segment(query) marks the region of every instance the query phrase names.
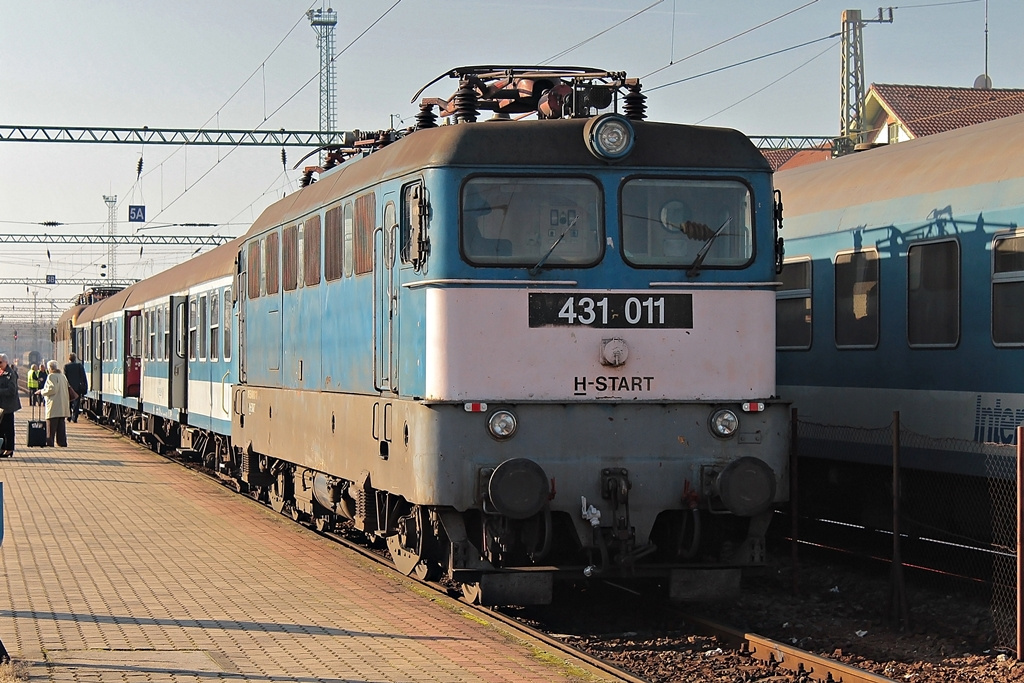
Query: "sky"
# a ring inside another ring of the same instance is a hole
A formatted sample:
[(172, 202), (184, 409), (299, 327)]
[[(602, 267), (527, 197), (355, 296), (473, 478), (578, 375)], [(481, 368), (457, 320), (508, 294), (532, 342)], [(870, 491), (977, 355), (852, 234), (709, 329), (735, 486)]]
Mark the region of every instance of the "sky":
[[(338, 128), (376, 130), (413, 124), (417, 106), (410, 101), (420, 87), (456, 66), (476, 64), (542, 64), (596, 67), (640, 77), (648, 97), (648, 119), (735, 128), (751, 135), (836, 135), (839, 129), (841, 16), (844, 9), (860, 9), (865, 19), (877, 17), (879, 7), (840, 0), (367, 0), (331, 5), (318, 0), (48, 0), (0, 0), (0, 125), (195, 129), (199, 128), (316, 130), (319, 126), (319, 50), (306, 10), (332, 6), (339, 14), (335, 35)], [(117, 232), (160, 235), (241, 234), (266, 206), (297, 189), (303, 166), (292, 168), (308, 150), (288, 147), (286, 164), (276, 147), (244, 148), (18, 142), (0, 141), (0, 232), (12, 234), (106, 234), (109, 214), (104, 195), (117, 197)], [(894, 8), (894, 23), (868, 23), (863, 30), (865, 82), (969, 87), (985, 71), (988, 16), (988, 72), (995, 87), (1024, 88), (1024, 73), (1017, 67), (1024, 3), (1020, 0), (912, 0)], [(1, 244), (0, 278), (96, 278), (109, 258), (106, 246)], [(0, 284), (0, 351), (9, 338), (11, 324), (34, 308), (8, 299), (32, 298), (39, 313), (62, 310), (82, 286), (28, 286)], [(119, 247), (111, 269), (117, 278), (143, 278), (189, 258), (196, 248)], [(147, 224), (127, 223), (128, 204), (146, 205)], [(423, 95), (449, 98), (457, 84), (446, 78)], [(216, 228), (185, 228), (175, 223), (213, 223)], [(40, 225), (49, 220), (65, 224), (55, 228)]]

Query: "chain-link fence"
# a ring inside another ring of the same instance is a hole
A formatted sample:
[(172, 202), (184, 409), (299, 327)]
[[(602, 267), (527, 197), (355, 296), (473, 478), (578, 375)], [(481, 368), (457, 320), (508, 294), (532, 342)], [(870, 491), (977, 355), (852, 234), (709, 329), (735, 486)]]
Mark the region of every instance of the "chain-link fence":
[(1017, 520), (1016, 446), (945, 438), (935, 439), (901, 427), (897, 443), (892, 425), (875, 430), (797, 421), (797, 440), (801, 482), (798, 487), (801, 513), (884, 530), (892, 530), (892, 484), (894, 443), (899, 447), (900, 532), (904, 535), (904, 559), (950, 574), (980, 580), (977, 584), (991, 589), (992, 617), (998, 646), (1016, 648), (1016, 554)]

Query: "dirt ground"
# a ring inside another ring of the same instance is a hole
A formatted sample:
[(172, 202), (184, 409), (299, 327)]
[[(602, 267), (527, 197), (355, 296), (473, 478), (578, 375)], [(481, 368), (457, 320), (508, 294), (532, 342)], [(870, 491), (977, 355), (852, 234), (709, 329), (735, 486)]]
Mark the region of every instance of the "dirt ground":
[(734, 603), (718, 605), (708, 612), (719, 620), (893, 679), (923, 683), (971, 682), (976, 683), (1024, 681), (1024, 662), (1017, 662), (1013, 651), (998, 646), (990, 601), (985, 588), (965, 587), (905, 570), (907, 613), (910, 619), (904, 624), (894, 616), (889, 568), (833, 564), (819, 558), (803, 558), (795, 575), (789, 559), (774, 562), (759, 578), (746, 580), (743, 595)]
[[(909, 621), (904, 628), (890, 618), (888, 568), (856, 566), (814, 558), (802, 559), (796, 577), (789, 559), (776, 557), (759, 575), (746, 577), (740, 598), (686, 608), (710, 620), (804, 649), (893, 680), (915, 683), (1024, 683), (1024, 662), (1017, 662), (1012, 651), (998, 647), (991, 607), (983, 589), (959, 589), (955, 584), (908, 572), (906, 593)], [(576, 630), (565, 624), (564, 640), (651, 682), (702, 681), (721, 683), (810, 683), (819, 679), (774, 668), (708, 638), (693, 634), (687, 625), (662, 618), (644, 619), (639, 608), (620, 601), (611, 618), (605, 599), (605, 610), (585, 608), (577, 611), (573, 624), (587, 624)], [(794, 593), (794, 578), (798, 579), (799, 592)]]

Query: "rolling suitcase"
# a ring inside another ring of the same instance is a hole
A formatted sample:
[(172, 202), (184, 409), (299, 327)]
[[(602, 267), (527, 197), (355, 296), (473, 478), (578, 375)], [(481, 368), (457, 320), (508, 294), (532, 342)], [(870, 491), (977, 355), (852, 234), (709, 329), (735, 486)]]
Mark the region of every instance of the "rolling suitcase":
[(27, 447), (42, 447), (46, 446), (47, 434), (47, 423), (45, 419), (39, 419), (36, 414), (36, 408), (39, 406), (32, 406), (32, 417), (28, 422)]

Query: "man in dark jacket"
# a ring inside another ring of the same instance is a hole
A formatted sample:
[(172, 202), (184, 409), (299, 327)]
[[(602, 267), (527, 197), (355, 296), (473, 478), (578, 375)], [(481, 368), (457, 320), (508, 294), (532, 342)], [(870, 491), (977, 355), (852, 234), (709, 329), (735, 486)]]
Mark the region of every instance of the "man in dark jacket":
[(70, 387), (77, 393), (78, 397), (70, 403), (71, 415), (68, 419), (72, 422), (77, 422), (80, 411), (80, 403), (82, 399), (88, 391), (88, 380), (83, 365), (77, 361), (76, 353), (70, 353), (68, 358), (69, 362), (64, 366), (63, 371)]
[(15, 444), (14, 413), (22, 408), (21, 404), (18, 386), (18, 376), (15, 368), (9, 364), (6, 354), (0, 354), (0, 408), (4, 414), (0, 420), (0, 437), (3, 441), (0, 451), (0, 456), (7, 457), (13, 456)]

